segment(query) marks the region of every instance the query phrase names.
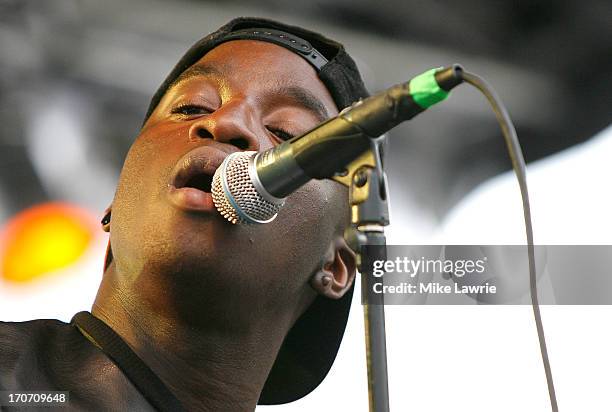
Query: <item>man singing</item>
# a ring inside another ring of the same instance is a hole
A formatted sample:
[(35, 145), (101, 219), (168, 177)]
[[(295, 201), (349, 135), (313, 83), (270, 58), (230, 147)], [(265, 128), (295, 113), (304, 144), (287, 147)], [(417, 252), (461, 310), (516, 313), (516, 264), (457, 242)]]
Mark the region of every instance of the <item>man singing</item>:
[(288, 403), (308, 394), (323, 380), (336, 356), (348, 315), (355, 275), (355, 256), (342, 237), (350, 216), (346, 188), (333, 181), (312, 181), (290, 196), (275, 221), (265, 225), (231, 225), (216, 212), (210, 192), (213, 173), (228, 154), (244, 150), (263, 151), (316, 126), (367, 93), (355, 64), (340, 44), (310, 31), (263, 19), (237, 18), (195, 44), (181, 59), (153, 97), (142, 128), (126, 157), (114, 199), (101, 224), (111, 234), (103, 278), (91, 312), (79, 312), (69, 324), (54, 320), (37, 320), (20, 323), (0, 323), (0, 391), (69, 391), (68, 410), (133, 411), (137, 410), (252, 411), (257, 404)]

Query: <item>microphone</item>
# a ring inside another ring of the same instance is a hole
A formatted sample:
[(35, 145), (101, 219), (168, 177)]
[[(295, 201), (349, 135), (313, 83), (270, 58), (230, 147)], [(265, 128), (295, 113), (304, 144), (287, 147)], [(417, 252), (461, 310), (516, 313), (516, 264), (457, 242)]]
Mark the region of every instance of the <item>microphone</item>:
[(213, 175), (212, 189), (213, 202), (220, 214), (232, 223), (267, 223), (274, 220), (286, 197), (312, 179), (330, 178), (345, 171), (346, 166), (370, 148), (372, 140), (404, 121), (408, 120), (447, 97), (451, 89), (463, 82), (463, 68), (457, 64), (444, 68), (431, 69), (407, 82), (392, 87), (378, 94), (358, 101), (341, 111), (338, 116), (331, 118), (302, 135), (292, 138), (275, 147), (263, 152), (246, 151), (229, 154)]

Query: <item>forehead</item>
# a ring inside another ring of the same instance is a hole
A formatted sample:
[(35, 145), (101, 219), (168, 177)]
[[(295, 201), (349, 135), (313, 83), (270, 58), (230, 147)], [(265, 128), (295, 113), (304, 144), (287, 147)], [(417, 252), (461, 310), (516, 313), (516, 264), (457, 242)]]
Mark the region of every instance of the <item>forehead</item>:
[(315, 94), (331, 112), (337, 111), (335, 104), (327, 88), (319, 78), (314, 68), (301, 57), (290, 51), (278, 45), (258, 40), (235, 40), (221, 44), (210, 51), (177, 78), (173, 87), (180, 86), (193, 80), (204, 77), (213, 78), (226, 85), (245, 89), (258, 89), (282, 86), (296, 86)]

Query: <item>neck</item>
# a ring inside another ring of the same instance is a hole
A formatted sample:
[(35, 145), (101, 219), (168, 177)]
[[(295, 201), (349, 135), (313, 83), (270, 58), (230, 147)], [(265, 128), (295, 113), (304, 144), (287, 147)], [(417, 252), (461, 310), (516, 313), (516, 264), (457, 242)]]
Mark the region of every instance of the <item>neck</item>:
[[(253, 314), (254, 309), (243, 304), (239, 309), (245, 313), (242, 320), (239, 313), (227, 314), (233, 309), (225, 307), (219, 309), (219, 316), (211, 315), (220, 299), (216, 297), (213, 304), (207, 304), (206, 298), (198, 297), (196, 307), (207, 309), (206, 313), (192, 312), (194, 304), (185, 312), (185, 296), (174, 301), (164, 289), (158, 287), (153, 291), (135, 282), (127, 286), (111, 265), (106, 272), (92, 310), (93, 314), (107, 323), (138, 355), (159, 377), (175, 395), (187, 410), (202, 411), (253, 411), (265, 382), (285, 335), (297, 316), (293, 313), (274, 311)], [(220, 316), (223, 322), (213, 321)], [(147, 285), (154, 284), (149, 278)]]

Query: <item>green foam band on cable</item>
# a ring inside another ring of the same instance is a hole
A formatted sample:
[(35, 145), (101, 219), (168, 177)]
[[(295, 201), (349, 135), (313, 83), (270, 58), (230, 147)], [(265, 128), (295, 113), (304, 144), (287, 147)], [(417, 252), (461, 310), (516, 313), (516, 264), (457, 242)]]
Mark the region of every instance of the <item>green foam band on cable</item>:
[(423, 73), (413, 78), (409, 83), (409, 91), (415, 103), (424, 109), (426, 109), (443, 100), (449, 95), (449, 92), (441, 89), (435, 79), (435, 74), (440, 68), (434, 68)]

